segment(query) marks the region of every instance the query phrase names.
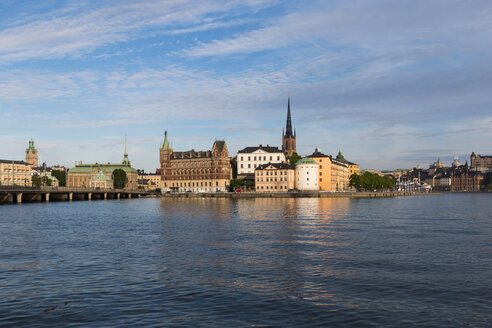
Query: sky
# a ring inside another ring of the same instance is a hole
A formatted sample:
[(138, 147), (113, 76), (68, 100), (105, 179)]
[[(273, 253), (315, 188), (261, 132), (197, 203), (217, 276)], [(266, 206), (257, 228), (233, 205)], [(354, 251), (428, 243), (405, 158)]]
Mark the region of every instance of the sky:
[(347, 159), (369, 169), (411, 168), (419, 164), (425, 167), (440, 158), (449, 165), (456, 154), (463, 163), (473, 151), (485, 155), (492, 153), (492, 0), (325, 0), (321, 1), (231, 0), (111, 1), (1, 0), (0, 8), (0, 159), (23, 159), (30, 138), (34, 138), (41, 163), (73, 167), (75, 161), (105, 163), (122, 161), (125, 135), (132, 167), (153, 171), (159, 166), (159, 147), (166, 129), (175, 151), (211, 149), (214, 140), (226, 140), (230, 157), (243, 147), (264, 144), (281, 147), (281, 134), (286, 121), (287, 100), (290, 95), (293, 125), (297, 132), (297, 150), (300, 155), (310, 155), (316, 147), (324, 153), (336, 155), (340, 150)]

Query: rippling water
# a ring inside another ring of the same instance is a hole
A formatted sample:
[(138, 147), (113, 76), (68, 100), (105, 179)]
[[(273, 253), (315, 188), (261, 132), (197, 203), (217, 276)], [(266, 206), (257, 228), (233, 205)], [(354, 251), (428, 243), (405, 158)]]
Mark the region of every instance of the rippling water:
[(378, 199), (200, 199), (149, 199), (13, 205), (0, 206), (0, 326), (52, 327), (57, 326), (125, 326), (236, 327), (385, 326), (488, 327), (492, 325), (492, 194), (447, 194), (431, 196)]

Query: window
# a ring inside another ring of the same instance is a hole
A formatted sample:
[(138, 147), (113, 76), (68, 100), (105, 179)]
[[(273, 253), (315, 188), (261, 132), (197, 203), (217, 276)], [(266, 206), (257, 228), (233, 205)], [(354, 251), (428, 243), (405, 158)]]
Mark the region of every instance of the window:
[(266, 156), (265, 157), (264, 155), (263, 160), (266, 160)]
[(270, 162), (272, 160), (272, 156), (270, 156)]
[(256, 161), (256, 156), (254, 156), (254, 161)]
[(309, 178), (307, 178), (307, 181), (309, 181)]
[(251, 168), (251, 164), (248, 164), (248, 168)]
[(280, 160), (280, 156), (277, 156), (277, 160)]
[(322, 169), (322, 165), (320, 165), (319, 168)]
[(322, 182), (322, 178), (320, 178), (320, 182)]
[(248, 155), (248, 161), (252, 160), (251, 159), (250, 155), (249, 157)]
[(319, 175), (322, 176), (322, 172), (319, 172)]

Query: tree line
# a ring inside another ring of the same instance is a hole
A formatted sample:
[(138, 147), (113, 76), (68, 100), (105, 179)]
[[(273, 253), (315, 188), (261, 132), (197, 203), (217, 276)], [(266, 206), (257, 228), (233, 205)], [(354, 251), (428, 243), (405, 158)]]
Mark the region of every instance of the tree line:
[(389, 177), (385, 176), (381, 177), (380, 175), (366, 171), (361, 176), (355, 173), (350, 176), (349, 186), (353, 187), (357, 189), (370, 190), (374, 190), (393, 189), (395, 186), (395, 181)]

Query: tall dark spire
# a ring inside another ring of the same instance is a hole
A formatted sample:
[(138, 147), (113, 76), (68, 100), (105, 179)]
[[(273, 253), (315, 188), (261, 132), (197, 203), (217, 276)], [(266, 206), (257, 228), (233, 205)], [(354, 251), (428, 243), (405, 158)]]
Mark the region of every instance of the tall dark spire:
[(285, 137), (291, 137), (293, 136), (292, 125), (291, 117), (290, 104), (290, 96), (288, 99), (288, 109), (286, 126)]

